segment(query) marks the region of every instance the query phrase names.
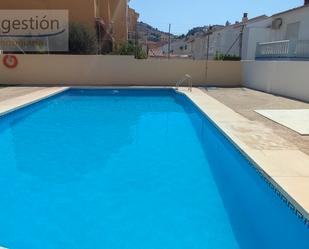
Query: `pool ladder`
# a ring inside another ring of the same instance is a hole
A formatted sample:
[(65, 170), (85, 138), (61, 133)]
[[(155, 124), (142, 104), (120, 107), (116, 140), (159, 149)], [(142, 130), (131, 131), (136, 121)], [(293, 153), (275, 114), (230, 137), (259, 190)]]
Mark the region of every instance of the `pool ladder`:
[(193, 85), (192, 78), (189, 74), (185, 74), (185, 76), (183, 78), (176, 82), (176, 90), (178, 90), (179, 86), (185, 83), (186, 82), (188, 82), (188, 89), (191, 93)]

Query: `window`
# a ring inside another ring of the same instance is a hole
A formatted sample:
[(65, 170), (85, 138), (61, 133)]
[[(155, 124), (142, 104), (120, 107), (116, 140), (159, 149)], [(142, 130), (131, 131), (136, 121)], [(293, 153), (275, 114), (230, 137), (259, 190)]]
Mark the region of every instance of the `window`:
[(294, 22), (296, 23), (291, 23), (287, 25), (286, 38), (288, 40), (298, 40), (299, 38), (299, 32), (300, 22)]

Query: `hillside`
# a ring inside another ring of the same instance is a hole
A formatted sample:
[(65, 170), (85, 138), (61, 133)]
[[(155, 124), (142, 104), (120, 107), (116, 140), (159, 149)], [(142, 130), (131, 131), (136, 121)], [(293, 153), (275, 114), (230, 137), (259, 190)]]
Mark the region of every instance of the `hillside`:
[[(147, 36), (148, 41), (158, 42), (164, 40), (168, 37), (169, 34), (166, 32), (161, 31), (156, 28), (155, 28), (150, 25), (143, 22), (138, 22), (137, 26), (137, 30), (140, 36), (146, 38)], [(171, 37), (171, 38), (175, 38), (176, 36), (172, 34)]]

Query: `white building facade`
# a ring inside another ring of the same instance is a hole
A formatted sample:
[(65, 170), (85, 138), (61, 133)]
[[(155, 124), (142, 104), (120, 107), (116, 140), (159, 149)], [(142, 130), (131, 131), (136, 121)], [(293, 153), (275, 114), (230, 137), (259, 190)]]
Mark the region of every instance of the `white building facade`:
[(268, 59), (284, 59), (288, 58), (293, 59), (309, 59), (309, 4), (300, 7), (276, 14), (269, 18), (246, 26), (244, 33), (243, 44), (243, 60)]
[[(242, 60), (268, 59), (282, 59), (309, 60), (309, 0), (304, 0), (304, 5), (287, 11), (276, 14), (270, 17), (264, 15), (248, 20), (246, 12), (241, 22), (236, 22), (235, 24), (223, 26), (217, 25), (210, 30), (204, 31), (189, 39), (177, 40), (171, 43), (170, 51), (172, 56), (191, 57), (197, 60), (214, 59), (218, 56), (228, 56), (241, 57)], [(161, 48), (163, 55), (168, 55), (168, 45), (166, 45)]]
[[(208, 54), (208, 59), (214, 59), (218, 55), (226, 55), (238, 57), (242, 56), (243, 38), (243, 32), (246, 26), (246, 25), (254, 23), (261, 20), (265, 20), (268, 16), (262, 16), (248, 20), (246, 13), (243, 18), (242, 22), (231, 25), (220, 27), (215, 28), (215, 29), (197, 37), (192, 41), (192, 54), (194, 59), (206, 59)], [(207, 44), (209, 40), (209, 45)]]
[[(175, 57), (179, 56), (180, 57), (191, 57), (192, 53), (191, 42), (188, 42), (190, 41), (186, 39), (182, 39), (180, 40), (176, 40), (170, 43), (170, 55)], [(167, 44), (166, 44), (160, 48), (162, 52), (163, 55), (167, 56), (168, 54), (169, 45)]]

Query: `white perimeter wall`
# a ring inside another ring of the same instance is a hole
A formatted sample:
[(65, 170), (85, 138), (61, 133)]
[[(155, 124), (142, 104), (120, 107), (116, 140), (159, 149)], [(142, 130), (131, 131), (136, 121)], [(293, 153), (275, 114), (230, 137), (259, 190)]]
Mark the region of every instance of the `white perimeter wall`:
[(218, 61), (208, 61), (208, 74), (206, 79), (206, 62), (202, 60), (174, 59), (169, 60), (165, 59), (159, 59), (137, 60), (129, 56), (94, 56), (62, 55), (17, 55), (20, 64), (14, 69), (5, 68), (2, 62), (3, 55), (0, 55), (0, 84), (15, 85), (85, 85), (83, 86), (92, 85), (111, 86), (115, 85), (124, 86), (132, 85), (149, 86), (175, 86), (175, 83), (186, 74), (191, 74), (195, 86), (214, 86), (225, 87), (242, 86), (309, 102), (309, 61), (244, 61), (240, 62)]
[(43, 84), (54, 85), (147, 85), (151, 85), (155, 86), (166, 85), (175, 86), (175, 83), (186, 74), (190, 74), (193, 79), (194, 85), (223, 86), (237, 86), (241, 85), (241, 62), (234, 62), (208, 61), (208, 74), (206, 79), (206, 61), (182, 59), (159, 59), (137, 60), (130, 56), (119, 56), (53, 55), (17, 55), (19, 63), (16, 69), (7, 69), (2, 63), (3, 55), (0, 55), (0, 84), (33, 85)]
[(278, 95), (284, 96), (309, 102), (309, 61), (243, 61), (243, 82), (244, 86), (255, 89)]

